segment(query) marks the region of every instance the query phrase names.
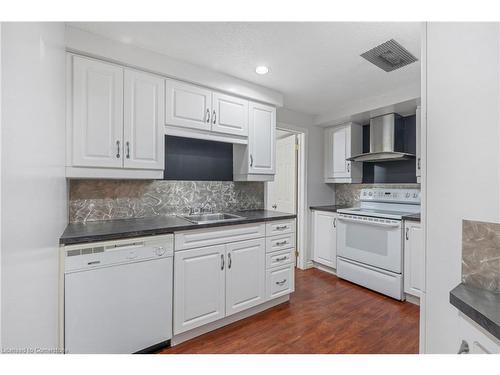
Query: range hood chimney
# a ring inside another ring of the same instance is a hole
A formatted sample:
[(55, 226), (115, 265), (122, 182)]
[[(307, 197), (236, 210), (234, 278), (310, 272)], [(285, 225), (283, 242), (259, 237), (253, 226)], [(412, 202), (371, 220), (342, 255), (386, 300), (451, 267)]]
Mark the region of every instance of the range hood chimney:
[(403, 146), (397, 143), (396, 133), (398, 129), (398, 123), (402, 117), (397, 114), (393, 113), (370, 119), (370, 152), (368, 153), (357, 155), (347, 159), (348, 161), (369, 162), (395, 161), (400, 160), (406, 160), (415, 158), (414, 154), (407, 153), (402, 150)]

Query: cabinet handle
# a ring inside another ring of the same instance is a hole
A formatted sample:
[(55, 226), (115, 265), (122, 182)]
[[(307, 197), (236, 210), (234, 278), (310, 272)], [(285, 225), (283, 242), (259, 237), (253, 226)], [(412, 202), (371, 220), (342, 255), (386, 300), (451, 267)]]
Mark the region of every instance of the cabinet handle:
[(286, 260), (287, 260), (287, 256), (282, 256), (284, 257), (276, 258), (275, 260), (276, 262), (280, 262)]
[(228, 253), (228, 269), (230, 269), (232, 264), (232, 262), (231, 253)]
[(277, 247), (278, 246), (281, 246), (287, 244), (287, 240), (283, 240), (285, 241), (280, 241), (282, 242), (279, 241), (275, 243)]
[(459, 350), (457, 354), (469, 354), (470, 350), (467, 341), (463, 340), (462, 341)]
[(350, 164), (348, 161), (347, 166), (347, 172), (350, 172)]
[(209, 123), (210, 123), (210, 111), (207, 107), (206, 114), (206, 122)]
[[(287, 225), (279, 225), (274, 229), (279, 230), (281, 230), (279, 231), (287, 229)], [(271, 206), (276, 209), (277, 207), (276, 203), (275, 205)]]
[(214, 109), (212, 117), (212, 124), (216, 124), (216, 112)]
[(337, 218), (334, 218), (333, 223), (333, 227), (336, 228), (337, 222)]
[(281, 286), (286, 283), (286, 281), (288, 280), (284, 279), (281, 281), (276, 281), (275, 284)]
[(417, 167), (419, 171), (421, 168), (421, 159), (420, 156), (417, 160)]
[(225, 255), (221, 254), (221, 270), (224, 270), (225, 261), (224, 260), (224, 256)]
[(251, 153), (250, 155), (250, 167), (254, 166), (253, 165), (253, 157)]
[(130, 142), (128, 141), (127, 140), (126, 145), (127, 150), (126, 157), (128, 159), (130, 159)]
[(120, 142), (118, 139), (116, 142), (117, 147), (117, 151), (116, 158), (120, 158)]
[(406, 240), (409, 240), (409, 228), (406, 228), (406, 230), (405, 234)]

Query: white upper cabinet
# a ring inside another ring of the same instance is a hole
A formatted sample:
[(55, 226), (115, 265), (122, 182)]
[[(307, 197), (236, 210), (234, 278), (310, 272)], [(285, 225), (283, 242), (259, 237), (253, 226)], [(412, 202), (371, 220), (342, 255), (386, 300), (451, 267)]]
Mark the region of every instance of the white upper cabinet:
[(421, 160), (421, 139), (422, 135), (421, 130), (421, 121), (422, 123), (421, 114), (421, 108), (419, 105), (416, 110), (416, 170), (417, 182), (420, 183), (421, 173), (421, 169), (422, 165)]
[(220, 133), (237, 135), (244, 137), (248, 137), (248, 102), (249, 101), (232, 96), (214, 92), (212, 98), (212, 116), (211, 120), (212, 124), (212, 131)]
[(226, 282), (226, 316), (236, 313), (264, 302), (265, 298), (265, 257), (266, 251), (264, 238), (252, 240), (226, 244), (227, 261)]
[(167, 134), (227, 142), (246, 144), (248, 135), (249, 109), (249, 101), (235, 96), (220, 93), (194, 85), (181, 82), (174, 80), (166, 79), (166, 116)]
[(212, 91), (198, 86), (180, 82), (175, 80), (168, 79), (165, 81), (166, 89), (166, 124), (182, 127), (210, 131), (211, 129), (212, 95)]
[(420, 222), (414, 222), (406, 221), (405, 224), (404, 260), (404, 292), (420, 298), (425, 290), (425, 268), (424, 241), (422, 228)]
[(125, 70), (124, 93), (124, 167), (129, 168), (164, 169), (164, 80), (160, 77), (134, 70)]
[(276, 132), (276, 108), (256, 103), (250, 103), (249, 114), (249, 121), (250, 125), (249, 130), (249, 172), (257, 174), (275, 174), (275, 154)]
[(336, 261), (337, 247), (336, 243), (337, 233), (336, 229), (337, 219), (337, 213), (320, 211), (314, 211), (313, 216), (313, 260), (318, 263), (334, 268), (336, 268)]
[(249, 102), (249, 116), (248, 145), (233, 145), (233, 152), (234, 161), (233, 166), (233, 179), (236, 181), (273, 181), (275, 172), (275, 167), (276, 123), (276, 108), (274, 107), (252, 102)]
[(90, 167), (121, 167), (123, 150), (123, 68), (110, 64), (74, 55), (73, 60), (72, 101), (72, 157), (71, 161), (73, 166)]
[(67, 159), (66, 176), (70, 178), (140, 178), (149, 179), (162, 178), (164, 165), (164, 79), (147, 73), (129, 69), (113, 64), (68, 53), (67, 147)]
[(354, 183), (361, 182), (362, 178), (362, 163), (358, 162), (352, 162), (345, 159), (362, 153), (362, 126), (351, 122), (346, 124), (330, 128), (325, 129), (325, 147), (324, 174), (325, 182), (330, 183)]

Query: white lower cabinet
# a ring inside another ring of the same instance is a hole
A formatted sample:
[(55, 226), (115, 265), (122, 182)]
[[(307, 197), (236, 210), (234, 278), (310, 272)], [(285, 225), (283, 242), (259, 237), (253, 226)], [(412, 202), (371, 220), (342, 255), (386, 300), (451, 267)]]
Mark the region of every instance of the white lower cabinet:
[(461, 351), (463, 352), (459, 354), (500, 354), (500, 340), (494, 337), (480, 326), (469, 318), (460, 313), (459, 318), (459, 342), (457, 342), (457, 353)]
[(265, 301), (265, 242), (263, 238), (248, 241), (233, 243), (226, 245), (227, 262), (226, 281), (226, 317), (235, 313), (257, 305)]
[(405, 221), (404, 258), (404, 292), (406, 293), (420, 298), (425, 291), (425, 277), (424, 273), (425, 263), (423, 236), (422, 228), (420, 222)]
[(337, 232), (336, 228), (337, 220), (337, 213), (333, 212), (319, 211), (313, 211), (313, 261), (332, 268), (336, 268), (336, 264), (337, 246), (336, 242)]
[[(266, 223), (255, 223), (186, 231), (175, 233), (174, 274), (174, 336), (228, 317), (234, 320), (231, 316), (276, 298), (284, 296), (294, 291), (295, 245), (294, 233), (281, 234), (266, 237)], [(279, 221), (279, 228), (289, 229), (295, 227), (295, 220)], [(202, 247), (190, 248), (197, 244)]]
[(225, 292), (225, 244), (178, 252), (174, 255), (174, 334), (178, 334), (225, 317)]

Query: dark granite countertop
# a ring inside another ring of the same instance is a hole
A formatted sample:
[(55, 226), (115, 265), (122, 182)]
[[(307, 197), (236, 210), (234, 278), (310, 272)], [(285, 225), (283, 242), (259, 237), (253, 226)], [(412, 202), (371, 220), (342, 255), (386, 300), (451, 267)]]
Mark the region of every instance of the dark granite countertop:
[(463, 313), (497, 338), (500, 339), (500, 293), (496, 293), (483, 289), (461, 283), (450, 292), (450, 303)]
[(410, 214), (402, 217), (403, 220), (410, 221), (421, 221), (420, 214), (421, 213), (418, 213), (414, 214)]
[(338, 209), (342, 209), (351, 207), (352, 206), (340, 205), (327, 205), (323, 206), (310, 206), (310, 209), (313, 210), (323, 211), (332, 212), (337, 212)]
[(156, 235), (172, 233), (176, 231), (205, 228), (249, 223), (265, 221), (270, 221), (297, 218), (295, 214), (291, 214), (273, 211), (263, 210), (252, 210), (246, 211), (235, 212), (235, 214), (245, 217), (240, 220), (235, 221), (204, 224), (195, 224), (176, 216), (160, 216), (152, 218), (125, 219), (119, 220), (98, 221), (94, 222), (69, 224), (60, 238), (60, 244), (66, 244), (64, 245), (128, 238), (152, 235)]

